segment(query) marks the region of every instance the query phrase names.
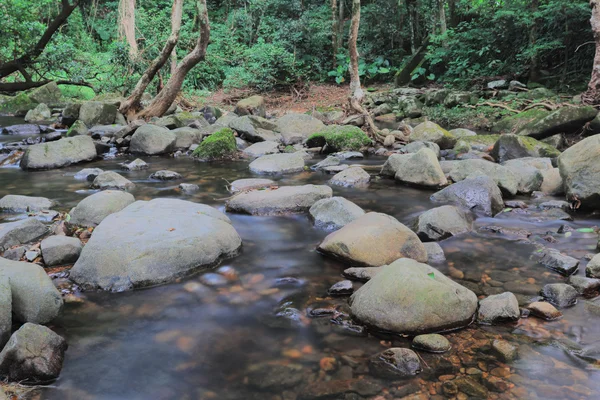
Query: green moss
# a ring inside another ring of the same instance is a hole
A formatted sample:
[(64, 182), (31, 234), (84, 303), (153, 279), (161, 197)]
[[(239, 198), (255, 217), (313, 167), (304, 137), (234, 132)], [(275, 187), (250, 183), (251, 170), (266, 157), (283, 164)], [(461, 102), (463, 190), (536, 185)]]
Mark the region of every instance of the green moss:
[(284, 148), (284, 153), (295, 153), (296, 151), (296, 150), (293, 146), (289, 145)]
[(549, 115), (550, 112), (541, 108), (535, 108), (530, 110), (513, 115), (504, 118), (494, 125), (492, 131), (500, 133), (511, 133), (531, 125)]
[(435, 106), (423, 107), (423, 112), (430, 120), (435, 122), (450, 129), (457, 128), (465, 128), (473, 130), (490, 130), (497, 121), (506, 115), (510, 115), (509, 111), (499, 108), (484, 106), (479, 106), (476, 108), (471, 108), (460, 106), (448, 108), (442, 105), (433, 105)]
[(542, 157), (547, 157), (552, 158), (557, 157), (561, 154), (559, 150), (548, 144), (542, 142), (530, 137), (520, 136), (519, 140), (526, 149), (531, 152), (536, 152)]
[(323, 130), (310, 136), (306, 143), (308, 147), (321, 147), (326, 144), (330, 147), (332, 151), (358, 151), (363, 147), (368, 146), (372, 143), (371, 139), (359, 128), (354, 126), (346, 126), (332, 125), (327, 127)]
[(216, 160), (226, 158), (232, 156), (237, 152), (237, 148), (234, 133), (230, 128), (224, 128), (217, 131), (205, 139), (193, 152), (192, 156), (204, 160)]
[(35, 108), (39, 104), (32, 100), (26, 93), (21, 93), (16, 96), (6, 99), (0, 106), (0, 112), (12, 113), (19, 114), (24, 114), (28, 111)]

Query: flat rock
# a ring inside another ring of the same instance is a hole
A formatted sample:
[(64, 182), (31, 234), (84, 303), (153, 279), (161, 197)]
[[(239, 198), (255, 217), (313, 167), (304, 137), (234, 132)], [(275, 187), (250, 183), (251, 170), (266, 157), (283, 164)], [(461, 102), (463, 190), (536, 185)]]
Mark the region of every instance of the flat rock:
[(276, 124), (266, 119), (259, 116), (249, 115), (235, 118), (228, 122), (229, 127), (239, 133), (242, 138), (243, 139), (253, 143), (264, 141), (273, 141), (277, 142), (281, 141), (281, 134), (274, 131), (278, 128)]
[(103, 190), (111, 189), (114, 190), (128, 190), (134, 188), (135, 184), (116, 172), (110, 171), (105, 171), (97, 176), (94, 180), (91, 186), (93, 188)]
[(318, 250), (325, 254), (357, 266), (376, 267), (388, 264), (400, 258), (407, 257), (423, 262), (427, 261), (427, 255), (422, 243), (414, 232), (391, 216), (384, 214), (371, 212), (364, 215), (346, 225), (339, 230), (328, 235), (319, 246)]
[(345, 280), (343, 281), (337, 282), (337, 283), (331, 286), (328, 290), (328, 294), (331, 295), (335, 296), (346, 295), (351, 295), (353, 292), (353, 283), (349, 280)]
[(47, 143), (38, 144), (30, 146), (26, 149), (19, 166), (24, 170), (46, 170), (65, 167), (70, 165), (93, 160), (97, 157), (97, 152), (94, 143), (90, 137), (86, 136), (75, 136), (77, 137), (64, 138), (60, 140)]
[(227, 211), (255, 215), (276, 215), (294, 213), (303, 213), (308, 211), (317, 201), (332, 197), (332, 190), (328, 186), (310, 185), (302, 186), (287, 186), (276, 189), (271, 189), (256, 191), (241, 192), (229, 200), (226, 204)]
[(249, 165), (250, 171), (259, 174), (287, 174), (300, 172), (304, 170), (305, 165), (305, 161), (301, 156), (294, 153), (288, 154), (287, 152), (282, 154), (272, 154), (263, 156), (255, 160)]
[(45, 210), (49, 210), (55, 203), (45, 197), (36, 197), (17, 195), (7, 195), (0, 199), (0, 212), (7, 212), (18, 213), (33, 212)]
[(390, 379), (406, 378), (410, 378), (420, 373), (422, 369), (419, 358), (415, 352), (409, 349), (403, 348), (390, 348), (372, 357), (369, 362), (369, 369), (372, 374), (378, 377)]
[(481, 176), (464, 180), (451, 185), (432, 195), (431, 200), (435, 202), (446, 203), (451, 203), (475, 212), (483, 214), (487, 216), (492, 216), (503, 210), (504, 206), (501, 191), (493, 180), (488, 177)]
[(78, 238), (65, 236), (52, 236), (45, 239), (41, 243), (41, 249), (44, 262), (47, 267), (55, 266), (59, 265), (72, 264), (76, 262), (82, 250), (83, 246), (81, 242)]
[(167, 170), (162, 170), (152, 173), (148, 178), (152, 179), (164, 181), (168, 181), (182, 179), (182, 175), (176, 172)]
[(94, 227), (98, 225), (109, 215), (120, 211), (135, 201), (134, 195), (121, 191), (105, 190), (87, 197), (78, 203), (78, 205), (72, 209), (69, 214), (71, 216), (70, 223), (77, 226), (90, 227)]
[(555, 320), (561, 318), (563, 314), (555, 308), (552, 304), (545, 302), (533, 302), (526, 307), (530, 310), (532, 315), (550, 321)]
[(331, 197), (333, 198), (319, 200), (309, 209), (309, 213), (314, 221), (316, 226), (332, 230), (337, 230), (365, 214), (364, 210), (352, 202), (342, 197)]
[(559, 308), (564, 308), (572, 306), (577, 303), (577, 298), (579, 294), (575, 288), (567, 284), (559, 283), (553, 284), (547, 284), (542, 288), (541, 293), (542, 297), (547, 301), (553, 305)]
[(230, 193), (235, 193), (253, 190), (269, 188), (276, 185), (275, 181), (268, 179), (251, 178), (247, 179), (242, 179), (236, 180), (230, 184)]
[(147, 169), (149, 168), (149, 165), (144, 161), (139, 158), (134, 160), (129, 163), (125, 163), (121, 164), (122, 169), (130, 171), (137, 171)]
[(575, 288), (579, 294), (588, 297), (596, 297), (600, 291), (600, 279), (590, 278), (582, 276), (571, 275), (567, 280), (567, 284)]
[(138, 201), (105, 218), (95, 230), (91, 238), (84, 248), (79, 259), (71, 271), (70, 278), (85, 288), (98, 288), (111, 291), (120, 291), (169, 282), (205, 267), (215, 266), (222, 258), (230, 257), (236, 254), (241, 245), (241, 239), (224, 214), (209, 206), (176, 199), (156, 199), (149, 201)]
[(446, 239), (459, 234), (471, 231), (472, 229), (473, 218), (469, 213), (455, 206), (447, 205), (429, 210), (419, 216), (415, 224), (415, 231), (421, 240), (426, 241), (437, 241)]
[(333, 185), (347, 187), (366, 187), (368, 184), (371, 178), (369, 174), (366, 171), (359, 167), (350, 167), (333, 176), (329, 183)]
[(91, 181), (97, 177), (100, 173), (104, 172), (102, 169), (98, 168), (85, 168), (77, 172), (74, 176), (74, 178), (78, 180)]
[(31, 323), (27, 323), (14, 333), (0, 354), (0, 375), (5, 376), (11, 381), (33, 383), (46, 383), (58, 378), (63, 364), (64, 354), (68, 346), (65, 339), (43, 326)]
[(551, 248), (545, 248), (534, 253), (533, 258), (538, 260), (537, 261), (541, 264), (550, 269), (555, 271), (564, 276), (569, 276), (578, 271), (579, 261), (576, 259), (567, 255), (562, 254), (559, 250)]
[(242, 151), (244, 155), (250, 158), (257, 158), (266, 155), (279, 153), (279, 143), (272, 141), (264, 141), (253, 144)]
[(520, 313), (518, 301), (515, 295), (510, 292), (503, 292), (505, 293), (489, 296), (479, 302), (479, 308), (477, 318), (479, 323), (490, 325), (510, 321), (517, 321), (520, 317)]
[(200, 189), (199, 185), (194, 184), (180, 183), (178, 187), (181, 191), (183, 193), (187, 194), (191, 194), (199, 191)]
[(6, 223), (0, 224), (0, 251), (4, 251), (14, 246), (29, 243), (45, 235), (48, 231), (45, 225), (44, 225), (38, 220), (34, 218), (27, 218), (27, 219)]
[(443, 275), (441, 272), (429, 266), (404, 257), (387, 266), (353, 294), (350, 303), (352, 316), (368, 326), (384, 331), (410, 335), (440, 332), (467, 326), (473, 321), (477, 308), (477, 298), (474, 293)]

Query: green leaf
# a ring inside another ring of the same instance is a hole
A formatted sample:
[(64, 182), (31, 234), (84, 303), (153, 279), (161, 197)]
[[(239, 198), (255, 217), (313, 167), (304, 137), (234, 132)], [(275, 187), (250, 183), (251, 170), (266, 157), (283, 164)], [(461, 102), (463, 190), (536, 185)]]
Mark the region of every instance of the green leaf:
[(512, 208), (508, 207), (510, 208), (506, 208), (501, 212), (510, 212), (514, 209)]
[(579, 232), (584, 233), (593, 233), (595, 232), (593, 228), (580, 228), (576, 230)]
[(565, 235), (566, 238), (568, 238), (572, 236), (572, 232), (566, 232)]
[(427, 274), (430, 278), (434, 279), (434, 277), (435, 277), (433, 272)]
[(71, 218), (70, 214), (67, 213), (65, 219), (66, 222), (70, 222)]

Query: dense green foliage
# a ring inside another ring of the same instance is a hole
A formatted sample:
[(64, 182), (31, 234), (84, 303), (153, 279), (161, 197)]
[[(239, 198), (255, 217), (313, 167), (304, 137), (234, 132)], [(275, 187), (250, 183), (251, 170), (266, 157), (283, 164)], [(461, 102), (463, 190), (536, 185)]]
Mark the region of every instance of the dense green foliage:
[[(412, 53), (430, 37), (426, 60), (412, 74), (414, 80), (456, 86), (471, 87), (479, 78), (501, 76), (524, 80), (534, 78), (549, 86), (585, 83), (589, 75), (594, 49), (589, 21), (590, 12), (587, 0), (542, 0), (536, 1), (526, 0), (363, 0), (359, 39), (360, 73), (364, 82), (390, 81)], [(338, 0), (338, 6), (343, 5), (342, 38), (338, 54), (333, 54), (332, 37), (332, 11), (328, 0), (208, 0), (212, 32), (207, 59), (188, 74), (184, 87), (187, 92), (200, 92), (220, 88), (250, 88), (263, 91), (310, 81), (345, 82), (348, 78), (347, 45), (351, 0)], [(68, 21), (55, 35), (29, 72), (34, 80), (59, 79), (90, 82), (98, 92), (129, 92), (150, 61), (157, 56), (170, 32), (171, 0), (137, 0), (136, 29), (141, 56), (133, 60), (129, 57), (128, 44), (118, 35), (119, 0), (98, 1), (84, 0)], [(0, 4), (0, 63), (16, 58), (34, 46), (48, 23), (60, 11), (60, 0), (3, 0)], [(198, 32), (196, 2), (189, 0), (184, 2), (181, 37), (176, 51), (180, 61), (194, 45)], [(442, 33), (438, 1), (443, 1), (447, 31)], [(21, 81), (22, 77), (16, 72), (4, 81)], [(163, 81), (168, 77), (168, 66), (161, 71)], [(82, 90), (69, 89), (76, 95)]]

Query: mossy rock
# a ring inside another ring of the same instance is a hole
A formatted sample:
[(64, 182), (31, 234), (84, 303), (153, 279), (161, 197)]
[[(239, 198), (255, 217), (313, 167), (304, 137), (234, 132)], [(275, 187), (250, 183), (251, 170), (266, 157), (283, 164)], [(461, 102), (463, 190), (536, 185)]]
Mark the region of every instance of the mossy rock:
[(353, 126), (347, 126), (331, 125), (320, 131), (310, 136), (307, 140), (306, 145), (309, 147), (322, 147), (327, 145), (330, 151), (334, 152), (339, 151), (358, 151), (363, 147), (371, 145), (372, 143), (371, 139), (360, 128)]
[(542, 142), (530, 137), (511, 134), (504, 135), (501, 135), (491, 152), (490, 155), (495, 158), (497, 162), (501, 163), (509, 160), (527, 157), (532, 157), (553, 158), (557, 157), (561, 154), (560, 151), (548, 144)]
[(465, 153), (471, 150), (476, 150), (483, 151), (494, 145), (500, 137), (500, 135), (477, 135), (475, 136), (469, 136), (461, 137), (455, 146), (453, 150), (459, 153)]
[(17, 116), (25, 116), (28, 111), (35, 108), (39, 104), (31, 99), (26, 93), (20, 93), (16, 96), (12, 97), (8, 97), (0, 106), (0, 113), (14, 114)]
[(77, 136), (82, 135), (87, 135), (88, 131), (87, 127), (82, 121), (78, 120), (68, 129), (66, 136), (69, 137)]
[(516, 133), (520, 135), (533, 137), (537, 139), (543, 139), (559, 133), (573, 133), (582, 129), (587, 123), (593, 121), (599, 112), (594, 107), (588, 106), (583, 107), (563, 107), (556, 110), (544, 117), (519, 129)]
[(442, 149), (449, 149), (453, 148), (457, 141), (457, 138), (448, 131), (436, 124), (430, 121), (426, 121), (415, 127), (413, 132), (410, 137), (410, 142), (419, 141), (436, 143)]
[(521, 129), (525, 129), (533, 124), (549, 115), (550, 111), (540, 108), (534, 108), (502, 119), (493, 126), (492, 131), (496, 133), (513, 133)]
[(209, 161), (223, 159), (231, 157), (236, 154), (237, 150), (236, 142), (233, 130), (227, 128), (223, 128), (209, 136), (194, 150), (192, 156), (201, 160)]

